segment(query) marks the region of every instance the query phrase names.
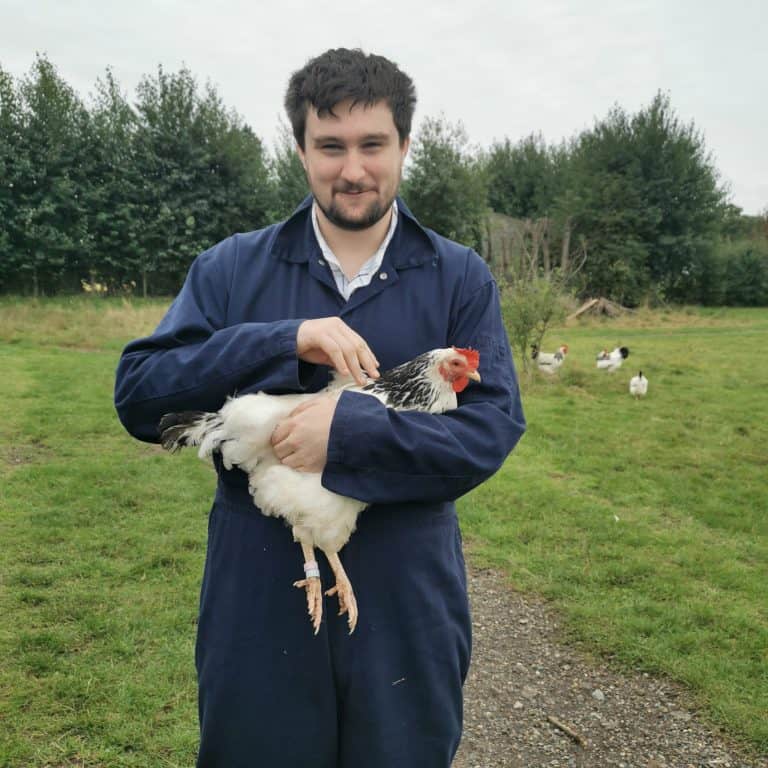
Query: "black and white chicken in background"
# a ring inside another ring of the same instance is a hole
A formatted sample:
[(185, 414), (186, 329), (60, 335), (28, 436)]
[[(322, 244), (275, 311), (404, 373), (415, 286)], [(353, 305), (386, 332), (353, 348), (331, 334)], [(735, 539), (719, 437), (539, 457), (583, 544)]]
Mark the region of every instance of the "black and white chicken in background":
[(555, 353), (551, 353), (541, 352), (537, 344), (531, 345), (531, 357), (537, 364), (540, 371), (547, 373), (554, 373), (562, 366), (569, 349), (567, 344), (562, 344)]
[(605, 348), (597, 355), (596, 364), (598, 369), (604, 369), (613, 372), (619, 369), (623, 362), (629, 355), (629, 348), (622, 346), (614, 349), (609, 353)]
[(159, 425), (162, 446), (173, 453), (185, 446), (199, 446), (198, 454), (201, 459), (211, 459), (214, 452), (219, 452), (225, 469), (238, 467), (248, 475), (250, 492), (256, 504), (265, 515), (281, 517), (292, 527), (293, 537), (302, 547), (305, 577), (293, 585), (306, 590), (308, 609), (315, 633), (319, 631), (322, 615), (322, 590), (314, 550), (315, 546), (323, 550), (337, 582), (325, 595), (338, 595), (341, 614), (347, 612), (350, 634), (356, 626), (358, 611), (355, 595), (338, 555), (355, 529), (357, 517), (368, 503), (331, 492), (322, 486), (320, 473), (299, 472), (280, 463), (269, 441), (277, 424), (303, 402), (319, 396), (339, 397), (343, 391), (353, 391), (376, 397), (386, 406), (398, 410), (414, 410), (438, 414), (457, 407), (457, 392), (463, 391), (471, 380), (479, 381), (479, 352), (452, 347), (432, 350), (381, 374), (380, 378), (361, 386), (349, 378), (337, 377), (325, 390), (311, 394), (270, 395), (262, 392), (230, 398), (217, 413), (189, 412), (165, 414)]

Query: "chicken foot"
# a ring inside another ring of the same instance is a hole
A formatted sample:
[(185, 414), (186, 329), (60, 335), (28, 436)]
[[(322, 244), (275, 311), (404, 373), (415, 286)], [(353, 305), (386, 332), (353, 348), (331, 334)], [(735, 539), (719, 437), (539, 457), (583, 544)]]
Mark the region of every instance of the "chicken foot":
[(358, 615), (358, 610), (355, 596), (349, 579), (336, 552), (326, 553), (326, 556), (336, 578), (336, 582), (335, 586), (325, 592), (326, 596), (338, 595), (340, 608), (338, 616), (347, 613), (348, 617), (349, 634), (352, 634), (356, 626)]
[(323, 597), (318, 565), (315, 559), (314, 547), (302, 541), (301, 545), (304, 559), (305, 578), (294, 582), (293, 586), (297, 588), (304, 588), (306, 592), (308, 611), (311, 618), (315, 636), (318, 634), (322, 618), (323, 604)]

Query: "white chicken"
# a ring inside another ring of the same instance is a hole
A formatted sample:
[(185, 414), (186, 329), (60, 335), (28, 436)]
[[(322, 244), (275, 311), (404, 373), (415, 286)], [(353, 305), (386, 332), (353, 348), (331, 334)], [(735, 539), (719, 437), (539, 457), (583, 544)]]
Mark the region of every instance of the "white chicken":
[(366, 502), (332, 493), (321, 485), (321, 474), (300, 472), (280, 463), (269, 441), (275, 427), (299, 405), (309, 399), (320, 396), (338, 397), (345, 389), (373, 396), (393, 409), (441, 413), (457, 407), (457, 396), (472, 380), (479, 381), (479, 352), (451, 347), (432, 350), (386, 372), (361, 387), (351, 379), (336, 379), (321, 393), (286, 395), (252, 394), (230, 398), (217, 413), (189, 412), (164, 415), (159, 426), (163, 448), (173, 452), (185, 446), (199, 446), (198, 456), (209, 460), (214, 452), (219, 452), (225, 468), (237, 467), (248, 474), (250, 494), (263, 514), (283, 518), (292, 528), (293, 536), (303, 549), (305, 578), (293, 584), (306, 590), (308, 608), (315, 633), (319, 631), (322, 615), (322, 590), (313, 548), (318, 547), (325, 553), (337, 583), (324, 594), (338, 596), (341, 613), (347, 613), (350, 634), (356, 626), (358, 611), (353, 588), (337, 554), (355, 529), (358, 515), (367, 506)]
[(629, 393), (636, 399), (640, 397), (644, 397), (647, 393), (648, 389), (648, 380), (640, 370), (638, 374), (632, 377), (629, 384)]
[(619, 369), (624, 361), (629, 355), (629, 348), (622, 346), (614, 349), (610, 352), (604, 349), (597, 355), (597, 368), (607, 370), (613, 372)]
[(567, 344), (561, 345), (555, 353), (546, 353), (540, 351), (537, 344), (532, 345), (531, 358), (536, 361), (538, 368), (543, 372), (551, 374), (555, 373), (562, 365), (569, 349)]

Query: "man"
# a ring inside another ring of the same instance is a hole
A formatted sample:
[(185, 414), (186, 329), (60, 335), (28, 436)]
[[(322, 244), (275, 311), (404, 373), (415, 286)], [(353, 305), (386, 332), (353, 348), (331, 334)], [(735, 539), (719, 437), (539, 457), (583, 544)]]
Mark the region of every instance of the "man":
[[(416, 97), (411, 79), (385, 58), (342, 49), (324, 52), (291, 77), (285, 103), (312, 194), (286, 222), (224, 240), (196, 259), (178, 296), (152, 337), (132, 342), (124, 351), (117, 373), (116, 406), (125, 428), (141, 440), (158, 441), (157, 425), (164, 412), (218, 409), (232, 392), (313, 392), (327, 384), (330, 366), (363, 380), (432, 348), (453, 345), (479, 349), (482, 380), (459, 395), (459, 408), (442, 415), (390, 411), (374, 398), (346, 391), (335, 404), (322, 397), (280, 424), (271, 439), (276, 453), (287, 466), (321, 474), (324, 487), (371, 503), (341, 555), (361, 607), (357, 630), (349, 636), (347, 622), (326, 607), (319, 635), (313, 636), (303, 592), (291, 586), (302, 574), (302, 555), (282, 521), (261, 515), (253, 505), (243, 472), (218, 468), (219, 482), (211, 516), (196, 649), (201, 737), (198, 768), (446, 768), (460, 743), (463, 683), (468, 669), (471, 637), (464, 564), (454, 500), (497, 470), (524, 431), (524, 419), (495, 285), (483, 261), (474, 252), (421, 227), (397, 195)], [(328, 583), (331, 573), (323, 560), (321, 577)]]

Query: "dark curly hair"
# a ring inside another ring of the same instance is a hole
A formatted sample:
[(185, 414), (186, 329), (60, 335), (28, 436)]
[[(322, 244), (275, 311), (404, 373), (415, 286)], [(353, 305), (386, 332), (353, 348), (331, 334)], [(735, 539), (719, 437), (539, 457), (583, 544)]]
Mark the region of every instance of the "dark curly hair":
[(305, 150), (305, 132), (307, 111), (310, 104), (316, 109), (319, 116), (334, 115), (333, 107), (342, 101), (351, 99), (353, 104), (372, 105), (380, 101), (386, 102), (392, 113), (401, 144), (410, 134), (412, 118), (416, 102), (416, 92), (411, 78), (399, 69), (396, 64), (384, 57), (365, 53), (359, 49), (338, 48), (329, 50), (307, 62), (305, 66), (291, 75), (285, 97), (285, 107), (290, 120), (294, 137), (301, 149)]

